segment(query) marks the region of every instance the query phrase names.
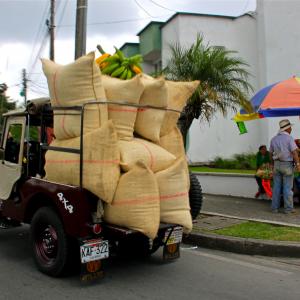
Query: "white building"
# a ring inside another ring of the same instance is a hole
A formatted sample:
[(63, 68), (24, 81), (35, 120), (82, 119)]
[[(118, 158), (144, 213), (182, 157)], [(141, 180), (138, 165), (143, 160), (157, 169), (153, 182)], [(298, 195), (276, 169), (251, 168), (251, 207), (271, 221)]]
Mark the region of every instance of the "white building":
[[(235, 18), (220, 16), (212, 16), (188, 14), (176, 14), (161, 27), (162, 38), (162, 62), (165, 67), (169, 57), (169, 45), (177, 41), (182, 45), (190, 46), (194, 41), (197, 33), (201, 32), (207, 42), (212, 45), (223, 46), (231, 50), (238, 51), (238, 55), (250, 65), (250, 72), (253, 76), (250, 81), (256, 91), (265, 86), (290, 77), (294, 75), (300, 75), (300, 32), (296, 29), (300, 18), (300, 1), (292, 0), (279, 1), (263, 0), (258, 0), (256, 12)], [(235, 113), (230, 113), (226, 118), (217, 114), (210, 124), (204, 121), (194, 120), (190, 133), (190, 146), (188, 152), (188, 156), (192, 163), (213, 160), (216, 156), (229, 157), (237, 153), (250, 152), (255, 152), (260, 144), (269, 144), (270, 139), (278, 130), (278, 122), (281, 118), (264, 119), (256, 121), (247, 122), (248, 134), (239, 135), (236, 124), (230, 120)], [(300, 137), (300, 126), (299, 118), (291, 118), (295, 124), (293, 135), (296, 138)]]
[[(156, 30), (159, 25), (161, 38), (161, 45), (151, 46), (153, 48), (146, 53), (140, 52), (146, 57), (156, 57), (152, 65), (162, 63), (163, 68), (167, 64), (170, 54), (169, 45), (178, 42), (182, 45), (189, 46), (194, 42), (198, 33), (202, 33), (205, 41), (211, 45), (224, 46), (228, 49), (238, 51), (237, 55), (246, 61), (250, 66), (249, 70), (252, 75), (249, 82), (254, 86), (254, 93), (267, 85), (286, 79), (294, 75), (300, 76), (300, 32), (297, 25), (300, 18), (300, 1), (296, 0), (257, 0), (257, 11), (237, 17), (217, 16), (186, 13), (177, 13), (163, 24), (155, 24), (151, 30)], [(188, 152), (188, 157), (192, 163), (212, 161), (217, 155), (226, 158), (238, 153), (256, 152), (260, 144), (269, 145), (269, 141), (278, 130), (278, 123), (281, 118), (273, 118), (247, 122), (248, 133), (240, 136), (236, 124), (230, 119), (235, 115), (231, 111), (226, 118), (218, 114), (213, 119), (209, 125), (206, 121), (194, 120), (190, 132), (190, 144)], [(141, 46), (150, 43), (148, 25), (139, 33)], [(298, 117), (290, 118), (295, 125), (292, 135), (296, 138), (300, 138), (300, 123)], [(161, 47), (161, 56), (157, 56), (159, 46)], [(148, 71), (151, 60), (147, 64)]]

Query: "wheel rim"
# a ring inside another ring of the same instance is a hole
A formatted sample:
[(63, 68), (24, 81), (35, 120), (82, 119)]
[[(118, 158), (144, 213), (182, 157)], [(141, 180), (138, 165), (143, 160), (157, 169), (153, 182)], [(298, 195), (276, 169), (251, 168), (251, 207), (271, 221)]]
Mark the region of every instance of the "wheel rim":
[(42, 264), (50, 265), (54, 262), (57, 256), (58, 250), (58, 238), (57, 233), (55, 229), (52, 225), (46, 225), (40, 226), (39, 230), (36, 232), (35, 239), (35, 247), (37, 255), (37, 257), (44, 263)]

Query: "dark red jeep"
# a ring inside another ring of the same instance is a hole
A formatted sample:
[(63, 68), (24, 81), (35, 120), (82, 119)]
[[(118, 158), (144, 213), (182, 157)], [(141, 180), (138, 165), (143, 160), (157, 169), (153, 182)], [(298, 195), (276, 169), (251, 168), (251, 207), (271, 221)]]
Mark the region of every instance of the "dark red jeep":
[[(161, 224), (157, 237), (153, 241), (136, 231), (105, 223), (96, 214), (99, 199), (93, 194), (82, 187), (82, 146), (78, 149), (50, 147), (53, 124), (53, 110), (48, 99), (39, 99), (28, 102), (27, 108), (4, 114), (0, 150), (0, 205), (1, 227), (6, 228), (24, 223), (30, 224), (31, 242), (34, 259), (39, 270), (51, 276), (58, 276), (62, 274), (77, 261), (81, 263), (82, 280), (103, 276), (101, 260), (108, 258), (114, 252), (138, 255), (148, 255), (156, 251), (160, 246), (164, 247), (163, 255), (164, 259), (173, 259), (179, 257), (179, 247), (182, 237), (182, 227), (174, 224)], [(76, 153), (80, 156), (80, 186), (72, 186), (43, 180), (44, 174), (45, 153), (48, 149)], [(84, 107), (73, 107), (82, 115), (80, 124), (83, 124)], [(198, 213), (200, 208), (198, 202), (197, 207)]]

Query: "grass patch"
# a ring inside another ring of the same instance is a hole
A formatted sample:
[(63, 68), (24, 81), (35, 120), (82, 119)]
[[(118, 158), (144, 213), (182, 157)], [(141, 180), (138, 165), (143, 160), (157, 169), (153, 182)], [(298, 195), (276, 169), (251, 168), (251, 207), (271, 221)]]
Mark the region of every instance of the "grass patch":
[(300, 228), (284, 226), (279, 226), (270, 224), (254, 222), (247, 222), (235, 225), (229, 227), (211, 231), (208, 232), (228, 236), (246, 238), (261, 239), (279, 241), (291, 241), (300, 242)]
[(246, 174), (255, 174), (255, 170), (236, 169), (225, 169), (221, 168), (205, 167), (198, 167), (191, 166), (190, 169), (191, 171), (196, 172), (210, 172), (225, 173), (229, 173)]

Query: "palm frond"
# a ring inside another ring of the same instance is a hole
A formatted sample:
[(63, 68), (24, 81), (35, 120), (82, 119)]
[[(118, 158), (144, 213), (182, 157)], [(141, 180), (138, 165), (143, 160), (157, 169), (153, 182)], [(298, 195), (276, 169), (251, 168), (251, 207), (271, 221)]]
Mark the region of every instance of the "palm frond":
[(170, 46), (171, 53), (171, 57), (166, 67), (163, 71), (168, 79), (184, 81), (200, 80), (200, 85), (196, 91), (189, 100), (184, 112), (195, 118), (203, 118), (209, 121), (215, 112), (219, 111), (225, 115), (230, 110), (236, 110), (238, 106), (244, 107), (247, 111), (251, 112), (251, 106), (247, 96), (253, 89), (248, 80), (251, 75), (248, 70), (249, 66), (243, 59), (237, 56), (237, 52), (221, 47), (212, 46), (204, 42), (203, 35), (198, 34), (194, 43), (189, 47), (182, 46), (179, 42)]

